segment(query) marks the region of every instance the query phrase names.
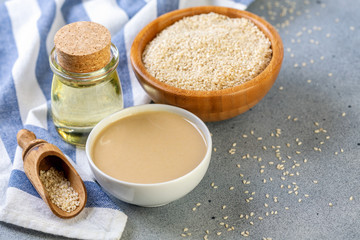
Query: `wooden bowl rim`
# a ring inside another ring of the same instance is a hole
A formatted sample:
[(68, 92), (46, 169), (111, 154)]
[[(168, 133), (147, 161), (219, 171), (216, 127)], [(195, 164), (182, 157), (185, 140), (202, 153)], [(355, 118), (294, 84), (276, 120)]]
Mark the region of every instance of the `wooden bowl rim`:
[[(133, 42), (130, 53), (130, 58), (133, 69), (137, 74), (139, 74), (146, 83), (162, 91), (171, 93), (180, 96), (205, 97), (209, 96), (214, 97), (229, 95), (241, 92), (253, 87), (270, 75), (273, 69), (280, 68), (283, 58), (283, 44), (280, 36), (272, 25), (262, 18), (254, 14), (247, 11), (232, 8), (216, 6), (201, 6), (199, 7), (193, 7), (175, 10), (162, 15), (157, 18), (144, 27), (136, 36)], [(267, 66), (261, 73), (252, 79), (245, 82), (239, 85), (219, 90), (189, 90), (175, 87), (167, 84), (157, 79), (148, 72), (143, 64), (142, 57), (143, 50), (148, 43), (160, 32), (172, 23), (166, 26), (156, 33), (152, 39), (145, 43), (141, 51), (137, 51), (142, 41), (144, 35), (153, 28), (158, 26), (160, 22), (173, 21), (170, 19), (176, 19), (173, 23), (185, 17), (213, 12), (231, 17), (235, 15), (240, 18), (243, 17), (250, 20), (267, 36), (271, 43), (272, 53), (272, 57), (269, 64)], [(279, 44), (274, 44), (275, 41)]]

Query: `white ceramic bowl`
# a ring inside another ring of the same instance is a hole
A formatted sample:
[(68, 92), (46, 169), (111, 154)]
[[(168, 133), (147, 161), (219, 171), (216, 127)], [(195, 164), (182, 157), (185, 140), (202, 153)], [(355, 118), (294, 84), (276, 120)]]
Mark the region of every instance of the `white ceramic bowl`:
[[(195, 188), (204, 176), (208, 168), (211, 156), (212, 142), (210, 133), (203, 121), (193, 114), (186, 110), (174, 106), (159, 104), (147, 104), (124, 109), (104, 119), (95, 126), (88, 137), (86, 145), (86, 152), (89, 164), (96, 179), (105, 190), (117, 198), (125, 202), (146, 207), (154, 207), (164, 205), (180, 198), (184, 196)], [(166, 111), (178, 114), (184, 117), (194, 124), (203, 133), (207, 146), (207, 150), (205, 156), (197, 167), (190, 172), (183, 176), (173, 180), (159, 183), (149, 184), (141, 184), (121, 181), (109, 176), (100, 170), (94, 163), (91, 155), (94, 141), (99, 133), (106, 127), (112, 123), (124, 117), (137, 113), (148, 111)]]

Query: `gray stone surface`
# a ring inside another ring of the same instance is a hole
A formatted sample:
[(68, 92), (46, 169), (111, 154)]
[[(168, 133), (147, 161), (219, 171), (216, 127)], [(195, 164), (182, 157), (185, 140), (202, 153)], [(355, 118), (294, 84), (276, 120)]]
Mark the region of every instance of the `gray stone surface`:
[[(290, 9), (289, 1), (256, 0), (247, 10), (267, 18), (274, 26), (289, 21), (289, 26), (277, 27), (283, 40), (285, 51), (282, 69), (274, 86), (263, 100), (250, 111), (229, 120), (207, 124), (213, 135), (213, 147), (217, 149), (213, 154), (209, 169), (204, 179), (191, 193), (179, 200), (165, 206), (156, 208), (143, 208), (125, 204), (114, 199), (129, 217), (122, 239), (126, 240), (145, 239), (180, 239), (185, 227), (191, 235), (186, 239), (203, 239), (206, 229), (210, 232), (208, 239), (262, 239), (266, 237), (274, 239), (360, 239), (360, 193), (359, 189), (360, 181), (360, 84), (359, 80), (360, 72), (360, 25), (358, 19), (360, 1), (323, 0), (293, 1), (296, 5), (293, 12), (281, 17), (282, 5)], [(0, 222), (0, 239), (61, 239), (59, 237), (33, 231)], [(283, 163), (276, 158), (275, 150), (271, 146), (279, 146)], [(277, 128), (281, 128), (281, 136), (271, 138), (271, 132), (275, 133)], [(235, 231), (228, 231), (220, 222), (233, 226)], [(241, 231), (250, 231), (250, 237), (242, 237)], [(268, 3), (277, 15), (271, 18)], [(285, 170), (277, 170), (277, 164), (284, 164)], [(324, 128), (327, 132), (313, 133), (318, 128)], [(228, 153), (231, 148), (236, 149), (235, 154)], [(303, 143), (297, 146), (296, 137)], [(213, 181), (218, 189), (210, 187)], [(250, 181), (250, 184), (243, 184), (243, 180)], [(255, 216), (244, 217), (252, 212)], [(250, 159), (241, 159), (248, 154)], [(197, 203), (202, 204), (193, 211)], [(320, 126), (315, 126), (313, 122), (318, 122)], [(242, 134), (247, 134), (248, 138), (243, 138)], [(315, 152), (314, 147), (322, 148)], [(245, 200), (254, 197), (249, 203)], [(254, 137), (249, 131), (254, 130)], [(228, 190), (233, 185), (235, 190)], [(279, 202), (273, 201), (276, 196)], [(264, 138), (260, 142), (257, 137)], [(260, 171), (264, 165), (264, 173)], [(289, 175), (283, 175), (287, 170)]]

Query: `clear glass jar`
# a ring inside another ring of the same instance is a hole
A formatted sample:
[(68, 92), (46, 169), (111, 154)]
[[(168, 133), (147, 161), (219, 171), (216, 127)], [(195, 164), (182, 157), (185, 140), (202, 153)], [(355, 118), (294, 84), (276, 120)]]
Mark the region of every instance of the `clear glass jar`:
[(53, 77), (51, 93), (51, 109), (53, 121), (56, 128), (61, 137), (67, 142), (79, 146), (84, 146), (88, 136), (93, 127), (101, 120), (109, 115), (122, 109), (123, 103), (122, 92), (119, 77), (116, 70), (119, 62), (119, 54), (115, 45), (111, 44), (111, 60), (106, 66), (94, 72), (82, 73), (76, 73), (67, 71), (60, 66), (57, 61), (57, 55), (54, 47), (49, 58), (51, 68), (54, 74)]

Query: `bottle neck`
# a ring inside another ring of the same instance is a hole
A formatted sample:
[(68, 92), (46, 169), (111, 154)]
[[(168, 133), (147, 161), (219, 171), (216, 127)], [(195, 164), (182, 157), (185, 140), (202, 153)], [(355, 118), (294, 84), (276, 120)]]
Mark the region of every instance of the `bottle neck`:
[(114, 44), (111, 44), (110, 52), (111, 50), (110, 60), (108, 64), (102, 68), (96, 71), (92, 72), (82, 73), (78, 73), (70, 72), (61, 67), (57, 60), (57, 55), (54, 47), (49, 57), (50, 66), (53, 73), (59, 77), (62, 82), (72, 85), (85, 85), (94, 84), (100, 82), (104, 80), (115, 71), (118, 65), (119, 61), (119, 55), (118, 50)]

